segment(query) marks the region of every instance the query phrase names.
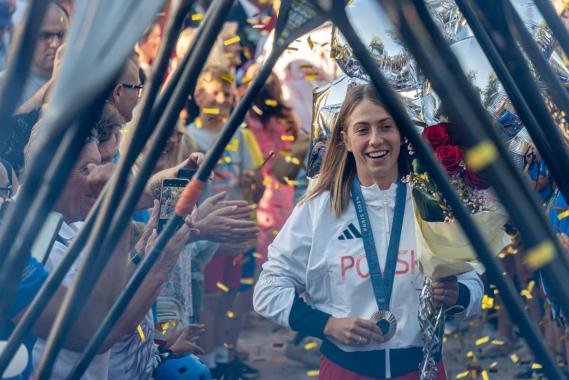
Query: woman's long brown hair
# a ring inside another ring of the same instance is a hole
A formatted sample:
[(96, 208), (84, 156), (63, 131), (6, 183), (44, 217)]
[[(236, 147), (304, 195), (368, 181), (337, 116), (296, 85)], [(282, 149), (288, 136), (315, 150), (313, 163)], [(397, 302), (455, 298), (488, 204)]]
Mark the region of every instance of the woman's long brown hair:
[[(369, 100), (385, 109), (385, 107), (374, 87), (369, 84), (355, 86), (349, 89), (340, 111), (330, 140), (329, 140), (319, 175), (314, 185), (307, 193), (302, 201), (308, 201), (327, 191), (330, 191), (330, 206), (336, 217), (340, 217), (349, 206), (350, 198), (351, 185), (354, 178), (357, 173), (355, 159), (352, 153), (348, 151), (342, 137), (342, 131), (347, 131), (349, 118), (358, 104), (365, 100)], [(399, 160), (400, 169), (408, 169), (408, 156), (406, 144), (401, 149)], [(402, 158), (406, 160), (406, 164), (401, 165)]]

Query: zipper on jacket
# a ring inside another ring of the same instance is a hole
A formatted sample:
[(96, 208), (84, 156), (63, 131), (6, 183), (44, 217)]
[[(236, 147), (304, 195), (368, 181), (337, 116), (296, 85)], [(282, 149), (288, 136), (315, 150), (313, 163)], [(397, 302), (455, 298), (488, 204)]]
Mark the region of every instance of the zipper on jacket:
[(387, 194), (384, 194), (384, 212), (385, 228), (386, 234), (389, 235), (390, 233), (390, 227), (388, 213), (388, 207), (389, 203), (388, 201)]

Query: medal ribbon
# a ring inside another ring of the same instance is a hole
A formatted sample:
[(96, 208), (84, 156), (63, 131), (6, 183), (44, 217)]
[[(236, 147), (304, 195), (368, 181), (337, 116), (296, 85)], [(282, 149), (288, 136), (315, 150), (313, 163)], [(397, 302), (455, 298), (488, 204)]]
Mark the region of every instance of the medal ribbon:
[(395, 274), (397, 257), (401, 238), (407, 190), (407, 186), (399, 180), (397, 184), (395, 208), (392, 226), (389, 241), (384, 275), (382, 275), (374, 239), (365, 201), (361, 189), (361, 184), (356, 174), (352, 186), (351, 193), (361, 231), (362, 238), (374, 293), (379, 310), (389, 310), (391, 296)]

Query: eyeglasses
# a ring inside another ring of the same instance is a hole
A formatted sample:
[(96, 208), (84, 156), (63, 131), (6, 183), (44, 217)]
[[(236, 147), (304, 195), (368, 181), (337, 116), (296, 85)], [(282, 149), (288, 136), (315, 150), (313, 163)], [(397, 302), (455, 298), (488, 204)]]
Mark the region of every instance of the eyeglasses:
[(58, 42), (62, 42), (65, 36), (65, 32), (61, 31), (56, 33), (44, 31), (39, 32), (39, 39), (44, 42), (48, 42), (51, 43), (56, 37), (58, 41)]
[(10, 185), (6, 187), (0, 187), (0, 199), (1, 199), (5, 200), (10, 198), (11, 197), (13, 188), (12, 185)]
[(137, 90), (138, 94), (138, 97), (141, 97), (144, 86), (141, 84), (124, 83), (120, 83), (120, 85), (126, 88), (133, 89)]

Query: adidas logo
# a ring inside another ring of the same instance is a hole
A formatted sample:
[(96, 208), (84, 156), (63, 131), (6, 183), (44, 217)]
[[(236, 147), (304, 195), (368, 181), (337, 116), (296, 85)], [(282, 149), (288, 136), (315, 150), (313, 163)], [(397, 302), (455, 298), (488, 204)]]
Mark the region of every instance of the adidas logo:
[(354, 225), (354, 224), (350, 223), (348, 226), (338, 238), (338, 240), (349, 240), (359, 238), (361, 238), (361, 234), (358, 230)]

